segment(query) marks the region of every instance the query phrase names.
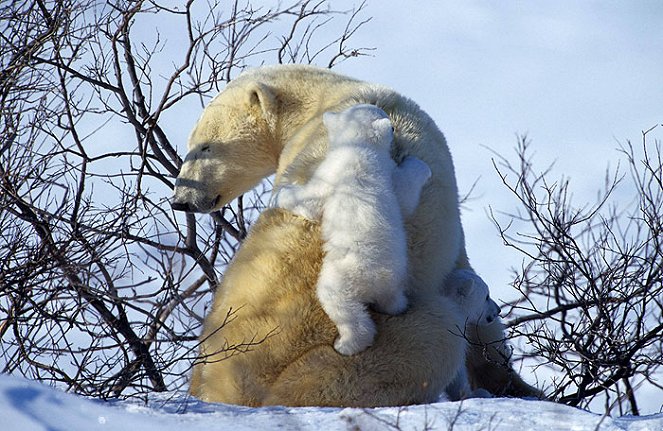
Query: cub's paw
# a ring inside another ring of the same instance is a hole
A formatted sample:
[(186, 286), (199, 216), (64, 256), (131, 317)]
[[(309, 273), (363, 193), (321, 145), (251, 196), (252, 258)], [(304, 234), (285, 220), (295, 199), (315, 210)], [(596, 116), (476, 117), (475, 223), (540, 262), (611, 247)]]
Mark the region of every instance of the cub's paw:
[(278, 191), (276, 191), (271, 200), (271, 206), (275, 208), (279, 208), (290, 211), (294, 214), (309, 220), (316, 220), (316, 215), (310, 202), (304, 201), (300, 195), (300, 188), (294, 185), (290, 186), (286, 185), (281, 187)]
[(376, 331), (374, 323), (369, 319), (370, 324), (343, 325), (339, 326), (339, 337), (335, 340), (334, 345), (335, 350), (342, 355), (349, 356), (362, 352), (372, 345)]
[(471, 392), (467, 398), (493, 398), (493, 395), (487, 390), (483, 388), (477, 388)]
[(403, 292), (399, 291), (385, 298), (381, 298), (374, 304), (373, 308), (377, 311), (384, 314), (393, 315), (397, 315), (401, 314), (406, 311), (408, 304), (407, 298)]
[(420, 188), (429, 180), (432, 175), (431, 169), (426, 163), (421, 160), (417, 158), (412, 156), (407, 156), (401, 164), (401, 168), (408, 171), (411, 179), (413, 188)]
[(417, 157), (407, 156), (395, 170), (393, 176), (392, 175), (394, 191), (400, 205), (403, 216), (407, 218), (413, 214), (419, 204), (420, 196), (423, 188), (430, 178), (432, 173), (428, 165)]
[(276, 208), (280, 208), (288, 210), (293, 210), (295, 206), (300, 202), (296, 195), (296, 190), (294, 187), (285, 185), (279, 188), (273, 195), (271, 201), (271, 206)]

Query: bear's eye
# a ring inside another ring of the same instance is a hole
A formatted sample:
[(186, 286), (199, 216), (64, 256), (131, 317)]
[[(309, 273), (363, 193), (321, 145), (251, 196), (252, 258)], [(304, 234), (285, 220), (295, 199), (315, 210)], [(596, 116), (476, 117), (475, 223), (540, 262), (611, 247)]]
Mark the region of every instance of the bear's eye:
[(485, 301), (489, 301), (489, 295), (490, 294), (486, 295)]
[(210, 150), (210, 146), (208, 145), (203, 145), (205, 146), (201, 147), (200, 151), (203, 152), (208, 152)]

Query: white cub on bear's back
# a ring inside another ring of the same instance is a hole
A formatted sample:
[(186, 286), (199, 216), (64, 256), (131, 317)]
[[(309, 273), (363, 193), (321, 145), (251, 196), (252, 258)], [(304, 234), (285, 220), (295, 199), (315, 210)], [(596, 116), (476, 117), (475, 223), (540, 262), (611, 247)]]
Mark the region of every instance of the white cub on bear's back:
[[(445, 281), (444, 294), (457, 304), (461, 314), (465, 317), (465, 325), (485, 326), (497, 321), (501, 310), (498, 304), (490, 298), (489, 289), (485, 282), (474, 271), (467, 269), (456, 269), (451, 272)], [(472, 391), (468, 380), (467, 369), (463, 365), (455, 378), (446, 389), (447, 396), (453, 401), (469, 398), (483, 398), (492, 396), (488, 391), (481, 389)]]
[(282, 187), (276, 198), (276, 205), (312, 220), (321, 219), (324, 257), (316, 289), (317, 296), (324, 310), (337, 327), (339, 335), (333, 346), (340, 354), (349, 355), (358, 353), (371, 345), (376, 332), (375, 325), (366, 307), (370, 303), (377, 311), (389, 314), (399, 314), (408, 307), (405, 292), (407, 280), (407, 241), (403, 219), (413, 213), (418, 203), (421, 190), (432, 173), (425, 163), (412, 157), (406, 158), (399, 167), (389, 155), (394, 132), (390, 119), (383, 110), (373, 105), (359, 104), (339, 113), (327, 112), (323, 115), (323, 121), (328, 133), (328, 153), (306, 184), (301, 186), (291, 185)]

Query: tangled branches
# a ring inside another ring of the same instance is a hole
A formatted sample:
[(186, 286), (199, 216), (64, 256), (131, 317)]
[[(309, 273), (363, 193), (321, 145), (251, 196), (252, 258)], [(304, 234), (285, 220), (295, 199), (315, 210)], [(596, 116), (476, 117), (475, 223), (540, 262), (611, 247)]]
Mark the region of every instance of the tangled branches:
[[(522, 139), (518, 148), (519, 162), (515, 167), (504, 158), (496, 167), (504, 183), (518, 200), (521, 212), (510, 215), (511, 221), (529, 226), (514, 235), (511, 225), (503, 226), (493, 217), (506, 244), (525, 255), (525, 262), (514, 283), (521, 297), (509, 304), (508, 323), (514, 336), (527, 342), (526, 351), (522, 353), (551, 368), (555, 376), (551, 396), (563, 403), (588, 407), (593, 400), (603, 397), (606, 413), (616, 409), (638, 414), (639, 386), (663, 389), (656, 378), (663, 363), (663, 163), (660, 142), (649, 142), (648, 135), (653, 129), (644, 132), (640, 155), (631, 143), (621, 148), (629, 174), (606, 175), (606, 187), (595, 204), (577, 208), (572, 204), (570, 182), (566, 179), (551, 183), (548, 178), (551, 172), (536, 173), (529, 157), (527, 140)], [(622, 190), (630, 182), (632, 190)]]
[(177, 4), (155, 1), (34, 0), (4, 3), (0, 12), (2, 70), (0, 76), (0, 341), (0, 370), (50, 382), (83, 394), (101, 397), (116, 397), (182, 387), (196, 350), (196, 338), (206, 306), (224, 268), (262, 205), (269, 183), (209, 217), (173, 214), (167, 201), (180, 166), (187, 134), (205, 101), (245, 67), (266, 62), (303, 62), (328, 60), (330, 66), (366, 50), (349, 46), (348, 38), (367, 21), (358, 21), (362, 11), (338, 12), (331, 9), (327, 1), (305, 1), (257, 7), (249, 1), (219, 2), (185, 1)]

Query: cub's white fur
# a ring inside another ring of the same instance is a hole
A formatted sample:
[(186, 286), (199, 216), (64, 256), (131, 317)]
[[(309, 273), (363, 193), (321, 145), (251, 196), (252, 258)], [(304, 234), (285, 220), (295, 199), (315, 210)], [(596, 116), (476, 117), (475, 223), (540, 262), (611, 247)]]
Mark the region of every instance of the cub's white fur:
[(398, 167), (389, 154), (394, 132), (391, 122), (383, 110), (373, 105), (359, 104), (339, 113), (328, 112), (323, 115), (323, 121), (328, 133), (328, 152), (308, 183), (302, 186), (283, 186), (276, 198), (276, 205), (310, 219), (320, 219), (325, 253), (317, 286), (317, 296), (323, 308), (338, 329), (339, 335), (334, 344), (337, 351), (345, 355), (355, 354), (372, 345), (376, 329), (365, 305), (372, 304), (377, 311), (388, 314), (398, 314), (406, 310), (407, 242), (403, 219), (413, 213), (418, 205), (421, 189), (431, 175), (429, 167), (419, 159), (407, 158)]
[[(498, 319), (501, 309), (490, 297), (488, 285), (473, 271), (468, 269), (456, 269), (450, 273), (445, 282), (445, 294), (451, 298), (459, 307), (461, 312), (466, 318), (466, 325), (474, 325), (483, 326), (491, 324)], [(493, 396), (484, 389), (471, 390), (466, 367), (462, 366), (454, 379), (449, 385), (446, 390), (449, 399), (454, 401), (469, 398), (483, 398)]]

